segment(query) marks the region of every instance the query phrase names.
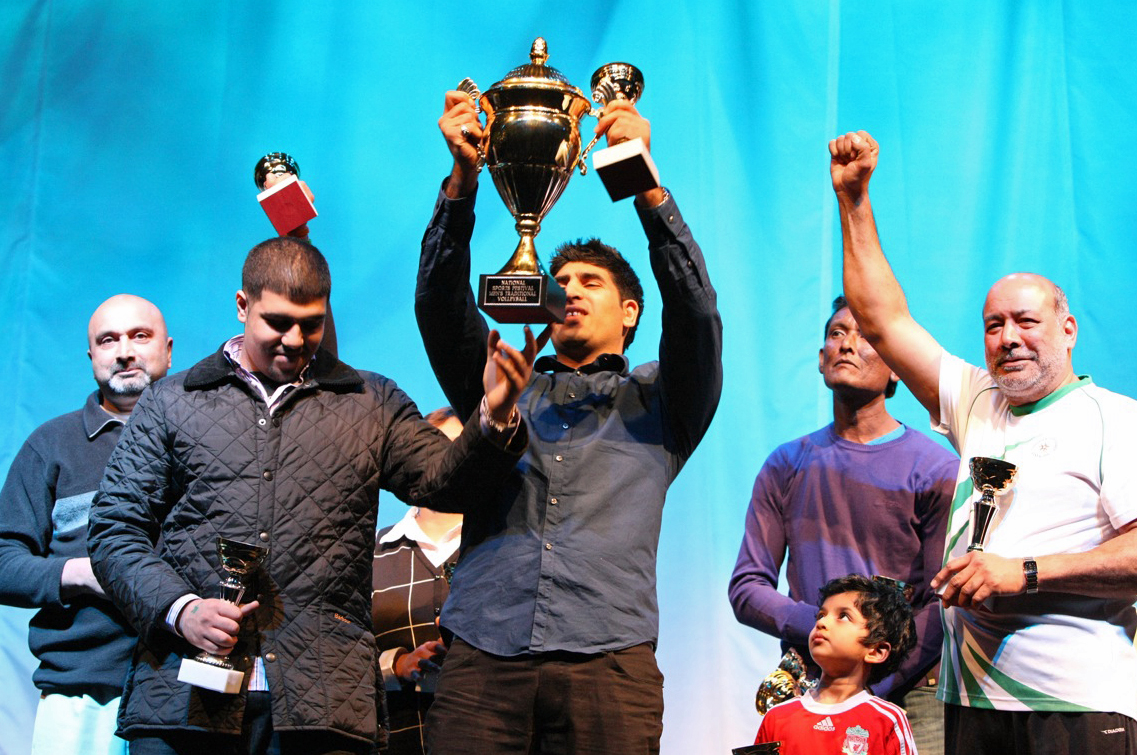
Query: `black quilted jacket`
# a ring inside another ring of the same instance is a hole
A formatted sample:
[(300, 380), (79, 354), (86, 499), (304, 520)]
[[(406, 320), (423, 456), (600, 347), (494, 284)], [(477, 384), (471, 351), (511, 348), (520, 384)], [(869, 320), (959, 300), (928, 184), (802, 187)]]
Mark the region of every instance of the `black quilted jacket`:
[(197, 651), (166, 628), (166, 612), (176, 599), (190, 592), (213, 598), (221, 577), (216, 541), (218, 536), (268, 545), (271, 550), (248, 599), (259, 598), (262, 607), (243, 623), (243, 637), (232, 657), (247, 665), (256, 654), (264, 658), (276, 730), (331, 729), (362, 740), (373, 740), (377, 731), (376, 653), (370, 626), (371, 565), (379, 488), (440, 510), (457, 510), (479, 499), (470, 492), (497, 486), (525, 448), (524, 427), (504, 452), (482, 437), (475, 417), (455, 444), (422, 421), (412, 401), (386, 377), (354, 370), (323, 351), (318, 351), (311, 379), (268, 416), (264, 402), (234, 373), (220, 350), (187, 371), (161, 380), (143, 395), (110, 461), (90, 516), (89, 547), (95, 574), (141, 636), (119, 713), (119, 731), (127, 737), (164, 728), (240, 733), (244, 696), (213, 693), (176, 681), (180, 659)]

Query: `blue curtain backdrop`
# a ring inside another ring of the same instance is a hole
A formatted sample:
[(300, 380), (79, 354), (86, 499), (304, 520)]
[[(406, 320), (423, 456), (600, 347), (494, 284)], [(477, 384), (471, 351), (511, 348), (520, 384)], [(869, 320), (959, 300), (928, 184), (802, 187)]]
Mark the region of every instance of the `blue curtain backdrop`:
[[(660, 551), (660, 664), (667, 678), (664, 753), (721, 752), (752, 740), (757, 724), (753, 691), (777, 659), (776, 641), (736, 624), (725, 595), (754, 475), (773, 447), (830, 421), (830, 401), (815, 369), (820, 327), (840, 286), (839, 230), (827, 170), (826, 140), (846, 130), (868, 129), (883, 145), (873, 190), (883, 242), (918, 319), (952, 352), (981, 361), (980, 307), (985, 290), (1000, 275), (1024, 269), (1046, 273), (1065, 287), (1081, 327), (1074, 365), (1106, 388), (1137, 396), (1133, 351), (1116, 336), (1130, 319), (1137, 272), (1132, 156), (1137, 133), (1136, 18), (1130, 2), (841, 0), (656, 2), (314, 3), (300, 1), (145, 4), (123, 0), (11, 0), (0, 7), (0, 175), (0, 317), (7, 334), (8, 421), (0, 425), (0, 472), (35, 425), (79, 406), (92, 387), (84, 327), (96, 303), (118, 291), (134, 292), (155, 301), (168, 316), (176, 369), (186, 368), (238, 330), (233, 299), (245, 250), (272, 232), (254, 197), (252, 165), (267, 150), (295, 154), (318, 199), (312, 237), (330, 259), (342, 358), (395, 378), (427, 411), (443, 402), (416, 333), (411, 304), (419, 242), (449, 160), (436, 126), (445, 91), (468, 74), (485, 88), (525, 61), (534, 36), (547, 38), (553, 65), (581, 87), (596, 67), (612, 60), (633, 61), (647, 76), (641, 111), (652, 120), (655, 161), (706, 253), (726, 324), (725, 387), (717, 419), (668, 497)], [(630, 202), (612, 204), (592, 174), (574, 179), (545, 222), (537, 247), (546, 254), (564, 238), (595, 234), (623, 250), (648, 280), (645, 245)], [(34, 698), (25, 643), (28, 612), (4, 608), (0, 630), (0, 752), (24, 753)], [(516, 243), (512, 221), (486, 180), (474, 240), (474, 271), (496, 271)], [(649, 284), (646, 322), (629, 354), (634, 363), (655, 359), (660, 305)], [(927, 417), (904, 390), (889, 405), (901, 420), (924, 430)], [(394, 521), (404, 504), (384, 495), (379, 518)]]

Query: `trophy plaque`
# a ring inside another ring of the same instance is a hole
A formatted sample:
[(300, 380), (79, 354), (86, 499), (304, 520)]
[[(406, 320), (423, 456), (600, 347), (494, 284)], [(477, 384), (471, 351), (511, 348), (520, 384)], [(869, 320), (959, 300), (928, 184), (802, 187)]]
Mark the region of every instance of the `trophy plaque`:
[[(613, 202), (659, 187), (658, 171), (645, 143), (638, 137), (632, 140), (620, 141), (593, 154), (593, 164)], [(623, 99), (635, 104), (644, 90), (644, 78), (639, 69), (627, 63), (613, 62), (598, 69), (591, 77), (592, 99), (601, 110), (612, 101)], [(599, 139), (598, 134), (583, 152), (582, 161)]]
[(758, 712), (764, 715), (772, 706), (801, 695), (805, 691), (814, 687), (816, 683), (809, 681), (806, 677), (805, 663), (798, 651), (792, 648), (783, 655), (777, 668), (762, 681), (756, 695), (755, 705)]
[[(218, 536), (218, 552), (226, 575), (220, 584), (219, 598), (238, 605), (247, 590), (250, 575), (258, 568), (268, 553), (268, 548), (241, 542)], [(214, 655), (202, 650), (194, 659), (182, 659), (177, 680), (205, 689), (231, 694), (240, 692), (245, 672), (236, 670), (228, 657)]]
[[(317, 216), (315, 207), (302, 188), (299, 181), (300, 170), (298, 164), (294, 158), (283, 152), (268, 153), (258, 161), (254, 169), (254, 180), (259, 192), (257, 198), (277, 233), (285, 236)], [(265, 188), (266, 180), (270, 174), (286, 176), (284, 180), (278, 182), (270, 188)]]
[[(530, 63), (514, 69), (483, 93), (471, 79), (464, 79), (457, 88), (470, 96), (478, 113), (485, 113), (485, 128), (478, 144), (479, 164), (488, 167), (496, 189), (513, 217), (520, 240), (511, 258), (498, 273), (479, 277), (478, 306), (499, 323), (540, 323), (563, 322), (566, 293), (541, 266), (534, 244), (542, 220), (562, 194), (576, 168), (584, 175), (586, 151), (581, 150), (580, 123), (585, 115), (599, 116), (599, 110), (592, 109), (589, 99), (558, 70), (548, 65), (548, 49), (544, 38), (537, 38), (530, 49)], [(620, 97), (634, 100), (642, 89), (642, 75), (632, 66), (618, 63), (603, 67), (594, 76), (594, 89), (600, 87), (599, 102)]]
[(971, 543), (968, 548), (968, 552), (983, 551), (991, 523), (998, 510), (994, 495), (1006, 492), (1012, 487), (1017, 474), (1017, 466), (1004, 460), (987, 457), (972, 457), (969, 463), (970, 475), (974, 485), (981, 493), (981, 498), (973, 505)]

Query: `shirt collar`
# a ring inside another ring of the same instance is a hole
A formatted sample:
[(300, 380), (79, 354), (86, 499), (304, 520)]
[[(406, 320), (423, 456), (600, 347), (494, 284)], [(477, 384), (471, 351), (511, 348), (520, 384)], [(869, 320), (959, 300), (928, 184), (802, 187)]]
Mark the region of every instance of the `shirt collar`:
[(461, 541), (461, 524), (456, 525), (443, 535), (438, 542), (431, 540), (422, 530), (417, 520), (418, 507), (411, 507), (400, 521), (378, 540), (380, 544), (394, 543), (406, 539), (417, 544), (422, 555), (437, 569), (449, 560), (458, 549)]
[(83, 409), (82, 419), (84, 430), (88, 440), (92, 440), (102, 432), (116, 425), (123, 425), (124, 421), (106, 411), (101, 404), (101, 395), (99, 391), (95, 391), (88, 398)]
[(1088, 375), (1082, 375), (1075, 381), (1061, 387), (1039, 400), (1029, 403), (1010, 407), (1011, 414), (1015, 416), (1023, 416), (1046, 408), (1074, 390), (1092, 384), (1092, 378)]
[(575, 369), (557, 360), (554, 356), (548, 355), (542, 357), (537, 360), (534, 366), (537, 371), (554, 373), (561, 372), (578, 372), (584, 374), (593, 374), (603, 371), (612, 371), (622, 375), (628, 372), (629, 364), (628, 359), (623, 354), (603, 353), (592, 362)]
[(267, 388), (257, 376), (242, 365), (240, 360), (243, 349), (244, 334), (239, 334), (229, 339), (224, 345), (223, 352), (238, 376), (261, 394), (266, 404), (270, 409), (292, 390), (304, 384), (308, 379), (311, 372), (312, 360), (307, 364), (295, 381), (280, 385), (270, 394)]

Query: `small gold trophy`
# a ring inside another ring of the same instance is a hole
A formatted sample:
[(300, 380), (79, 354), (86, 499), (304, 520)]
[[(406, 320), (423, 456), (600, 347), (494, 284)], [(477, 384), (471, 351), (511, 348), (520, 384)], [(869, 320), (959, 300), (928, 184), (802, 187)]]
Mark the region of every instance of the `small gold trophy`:
[(1013, 486), (1017, 473), (1017, 466), (1004, 460), (987, 457), (971, 457), (969, 464), (971, 478), (976, 489), (981, 490), (981, 498), (973, 505), (971, 542), (967, 551), (983, 551), (991, 523), (998, 510), (994, 495), (1006, 492)]
[[(220, 585), (219, 598), (238, 605), (247, 590), (250, 574), (261, 564), (268, 553), (268, 548), (241, 542), (218, 536), (218, 550), (222, 567), (226, 574)], [(231, 694), (240, 692), (245, 672), (236, 670), (228, 657), (214, 655), (202, 650), (194, 659), (182, 659), (178, 676), (179, 680), (205, 689)]]
[[(542, 323), (563, 322), (566, 293), (543, 269), (533, 244), (542, 220), (562, 194), (575, 169), (586, 172), (579, 125), (586, 114), (599, 118), (600, 110), (592, 109), (589, 99), (558, 70), (548, 65), (548, 49), (544, 38), (536, 38), (530, 50), (530, 62), (514, 69), (483, 93), (471, 79), (464, 79), (457, 88), (469, 95), (486, 120), (483, 136), (477, 146), (480, 163), (488, 167), (497, 191), (513, 217), (520, 240), (511, 258), (497, 274), (479, 276), (478, 306), (499, 323)], [(637, 69), (625, 63), (613, 63), (599, 69), (593, 77), (594, 99), (602, 105), (619, 96), (634, 101), (643, 88), (643, 78)]]
[(797, 650), (790, 648), (782, 657), (777, 668), (765, 678), (758, 688), (755, 703), (757, 711), (763, 715), (773, 706), (803, 694), (807, 690), (816, 685), (807, 679), (804, 660)]

